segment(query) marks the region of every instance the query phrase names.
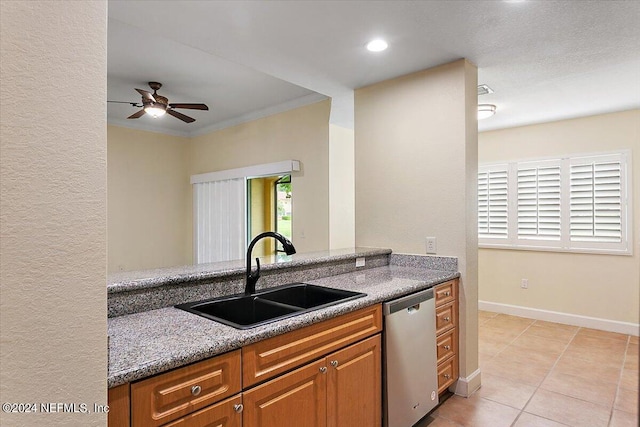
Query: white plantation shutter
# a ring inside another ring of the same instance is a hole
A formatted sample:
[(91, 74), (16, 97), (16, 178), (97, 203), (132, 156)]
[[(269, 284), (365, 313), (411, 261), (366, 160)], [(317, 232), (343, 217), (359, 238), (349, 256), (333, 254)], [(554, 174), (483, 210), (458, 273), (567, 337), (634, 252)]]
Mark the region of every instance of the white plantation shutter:
[(508, 173), (507, 164), (501, 169), (497, 167), (493, 170), (480, 170), (478, 174), (478, 226), (479, 238), (494, 239), (506, 239), (508, 236)]
[(620, 158), (613, 157), (587, 158), (577, 158), (571, 160), (570, 185), (570, 238), (573, 242), (621, 243), (623, 238), (623, 196), (622, 180), (623, 166)]
[(561, 186), (560, 165), (559, 161), (539, 163), (524, 163), (518, 165), (517, 180), (517, 229), (518, 239), (554, 240), (559, 241), (561, 234)]
[(478, 240), (481, 247), (617, 254), (632, 255), (631, 239), (632, 221), (630, 194), (630, 150), (620, 152), (578, 156), (494, 165), (479, 166), (478, 181)]

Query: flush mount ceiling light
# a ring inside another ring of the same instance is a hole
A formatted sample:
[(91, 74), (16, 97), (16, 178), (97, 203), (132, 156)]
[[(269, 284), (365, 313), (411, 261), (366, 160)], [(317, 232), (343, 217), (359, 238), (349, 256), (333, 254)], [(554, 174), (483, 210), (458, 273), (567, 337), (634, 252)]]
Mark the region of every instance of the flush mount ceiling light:
[(496, 106), (492, 104), (479, 104), (478, 107), (477, 119), (480, 120), (485, 119), (494, 115), (496, 111)]
[(387, 42), (381, 39), (377, 39), (370, 41), (366, 46), (367, 49), (372, 52), (380, 52), (386, 50), (388, 46)]

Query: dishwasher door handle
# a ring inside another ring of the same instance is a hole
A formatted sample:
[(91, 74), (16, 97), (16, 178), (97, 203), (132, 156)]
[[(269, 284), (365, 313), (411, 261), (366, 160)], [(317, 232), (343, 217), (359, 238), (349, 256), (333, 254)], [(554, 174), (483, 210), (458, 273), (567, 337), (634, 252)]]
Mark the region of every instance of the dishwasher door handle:
[(419, 303), (407, 308), (407, 310), (410, 314), (416, 312), (420, 309), (420, 305)]

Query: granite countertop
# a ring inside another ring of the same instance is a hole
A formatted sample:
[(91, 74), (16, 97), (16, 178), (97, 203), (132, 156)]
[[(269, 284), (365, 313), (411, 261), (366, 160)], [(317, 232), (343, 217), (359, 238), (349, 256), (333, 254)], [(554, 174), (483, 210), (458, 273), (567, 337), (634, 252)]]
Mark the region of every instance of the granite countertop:
[(363, 292), (368, 296), (246, 330), (239, 330), (185, 311), (170, 307), (116, 317), (108, 319), (109, 349), (108, 386), (112, 387), (143, 378), (239, 348), (245, 345), (322, 321), (336, 316), (424, 289), (459, 276), (457, 272), (396, 265), (390, 265), (355, 272), (305, 281), (313, 284)]

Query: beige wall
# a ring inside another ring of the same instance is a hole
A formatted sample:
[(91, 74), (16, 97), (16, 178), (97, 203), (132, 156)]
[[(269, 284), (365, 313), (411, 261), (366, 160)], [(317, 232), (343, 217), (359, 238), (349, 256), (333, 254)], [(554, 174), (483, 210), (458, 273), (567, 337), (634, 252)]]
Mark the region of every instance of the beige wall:
[(330, 200), (329, 204), (330, 212), (330, 249), (348, 248), (355, 246), (355, 218), (354, 145), (355, 135), (354, 130), (342, 127), (334, 124), (329, 124), (329, 178)]
[(301, 171), (292, 173), (292, 188), (294, 193), (292, 222), (292, 241), (299, 253), (329, 249), (329, 179), (328, 175), (329, 161), (329, 127), (330, 99), (190, 139), (190, 150), (189, 174), (197, 174), (292, 159), (301, 161)]
[(462, 277), (460, 317), (461, 346), (460, 375), (470, 381), (469, 388), (473, 391), (479, 384), (477, 352), (477, 200), (476, 191), (477, 157), (477, 123), (475, 118), (477, 101), (477, 70), (471, 63), (461, 60), (456, 62), (359, 89), (355, 94), (355, 138), (356, 244), (360, 246), (391, 247), (395, 252), (425, 254), (425, 237), (434, 235), (437, 239), (438, 255), (457, 256)]
[[(483, 249), (479, 251), (479, 280), (480, 300), (489, 302), (605, 319), (612, 321), (638, 323), (639, 318), (640, 260), (640, 247), (638, 243), (640, 232), (640, 109), (622, 112), (481, 133), (479, 137), (479, 164), (532, 158), (628, 149), (632, 149), (634, 245), (634, 256), (557, 253), (548, 252)], [(521, 278), (529, 279), (529, 288), (525, 290), (520, 288)]]
[(192, 259), (190, 220), (191, 186), (189, 182), (188, 163), (188, 149), (189, 139), (161, 134), (112, 126), (108, 126), (108, 272), (139, 270), (190, 264)]
[[(52, 402), (86, 404), (93, 411), (93, 403), (106, 405), (107, 348), (106, 279), (106, 49), (107, 1), (78, 2), (74, 1), (1, 1), (0, 6), (1, 73), (0, 180), (0, 325), (0, 399), (2, 403)], [(9, 414), (2, 411), (0, 415), (1, 426), (105, 426), (106, 414), (49, 413)]]

